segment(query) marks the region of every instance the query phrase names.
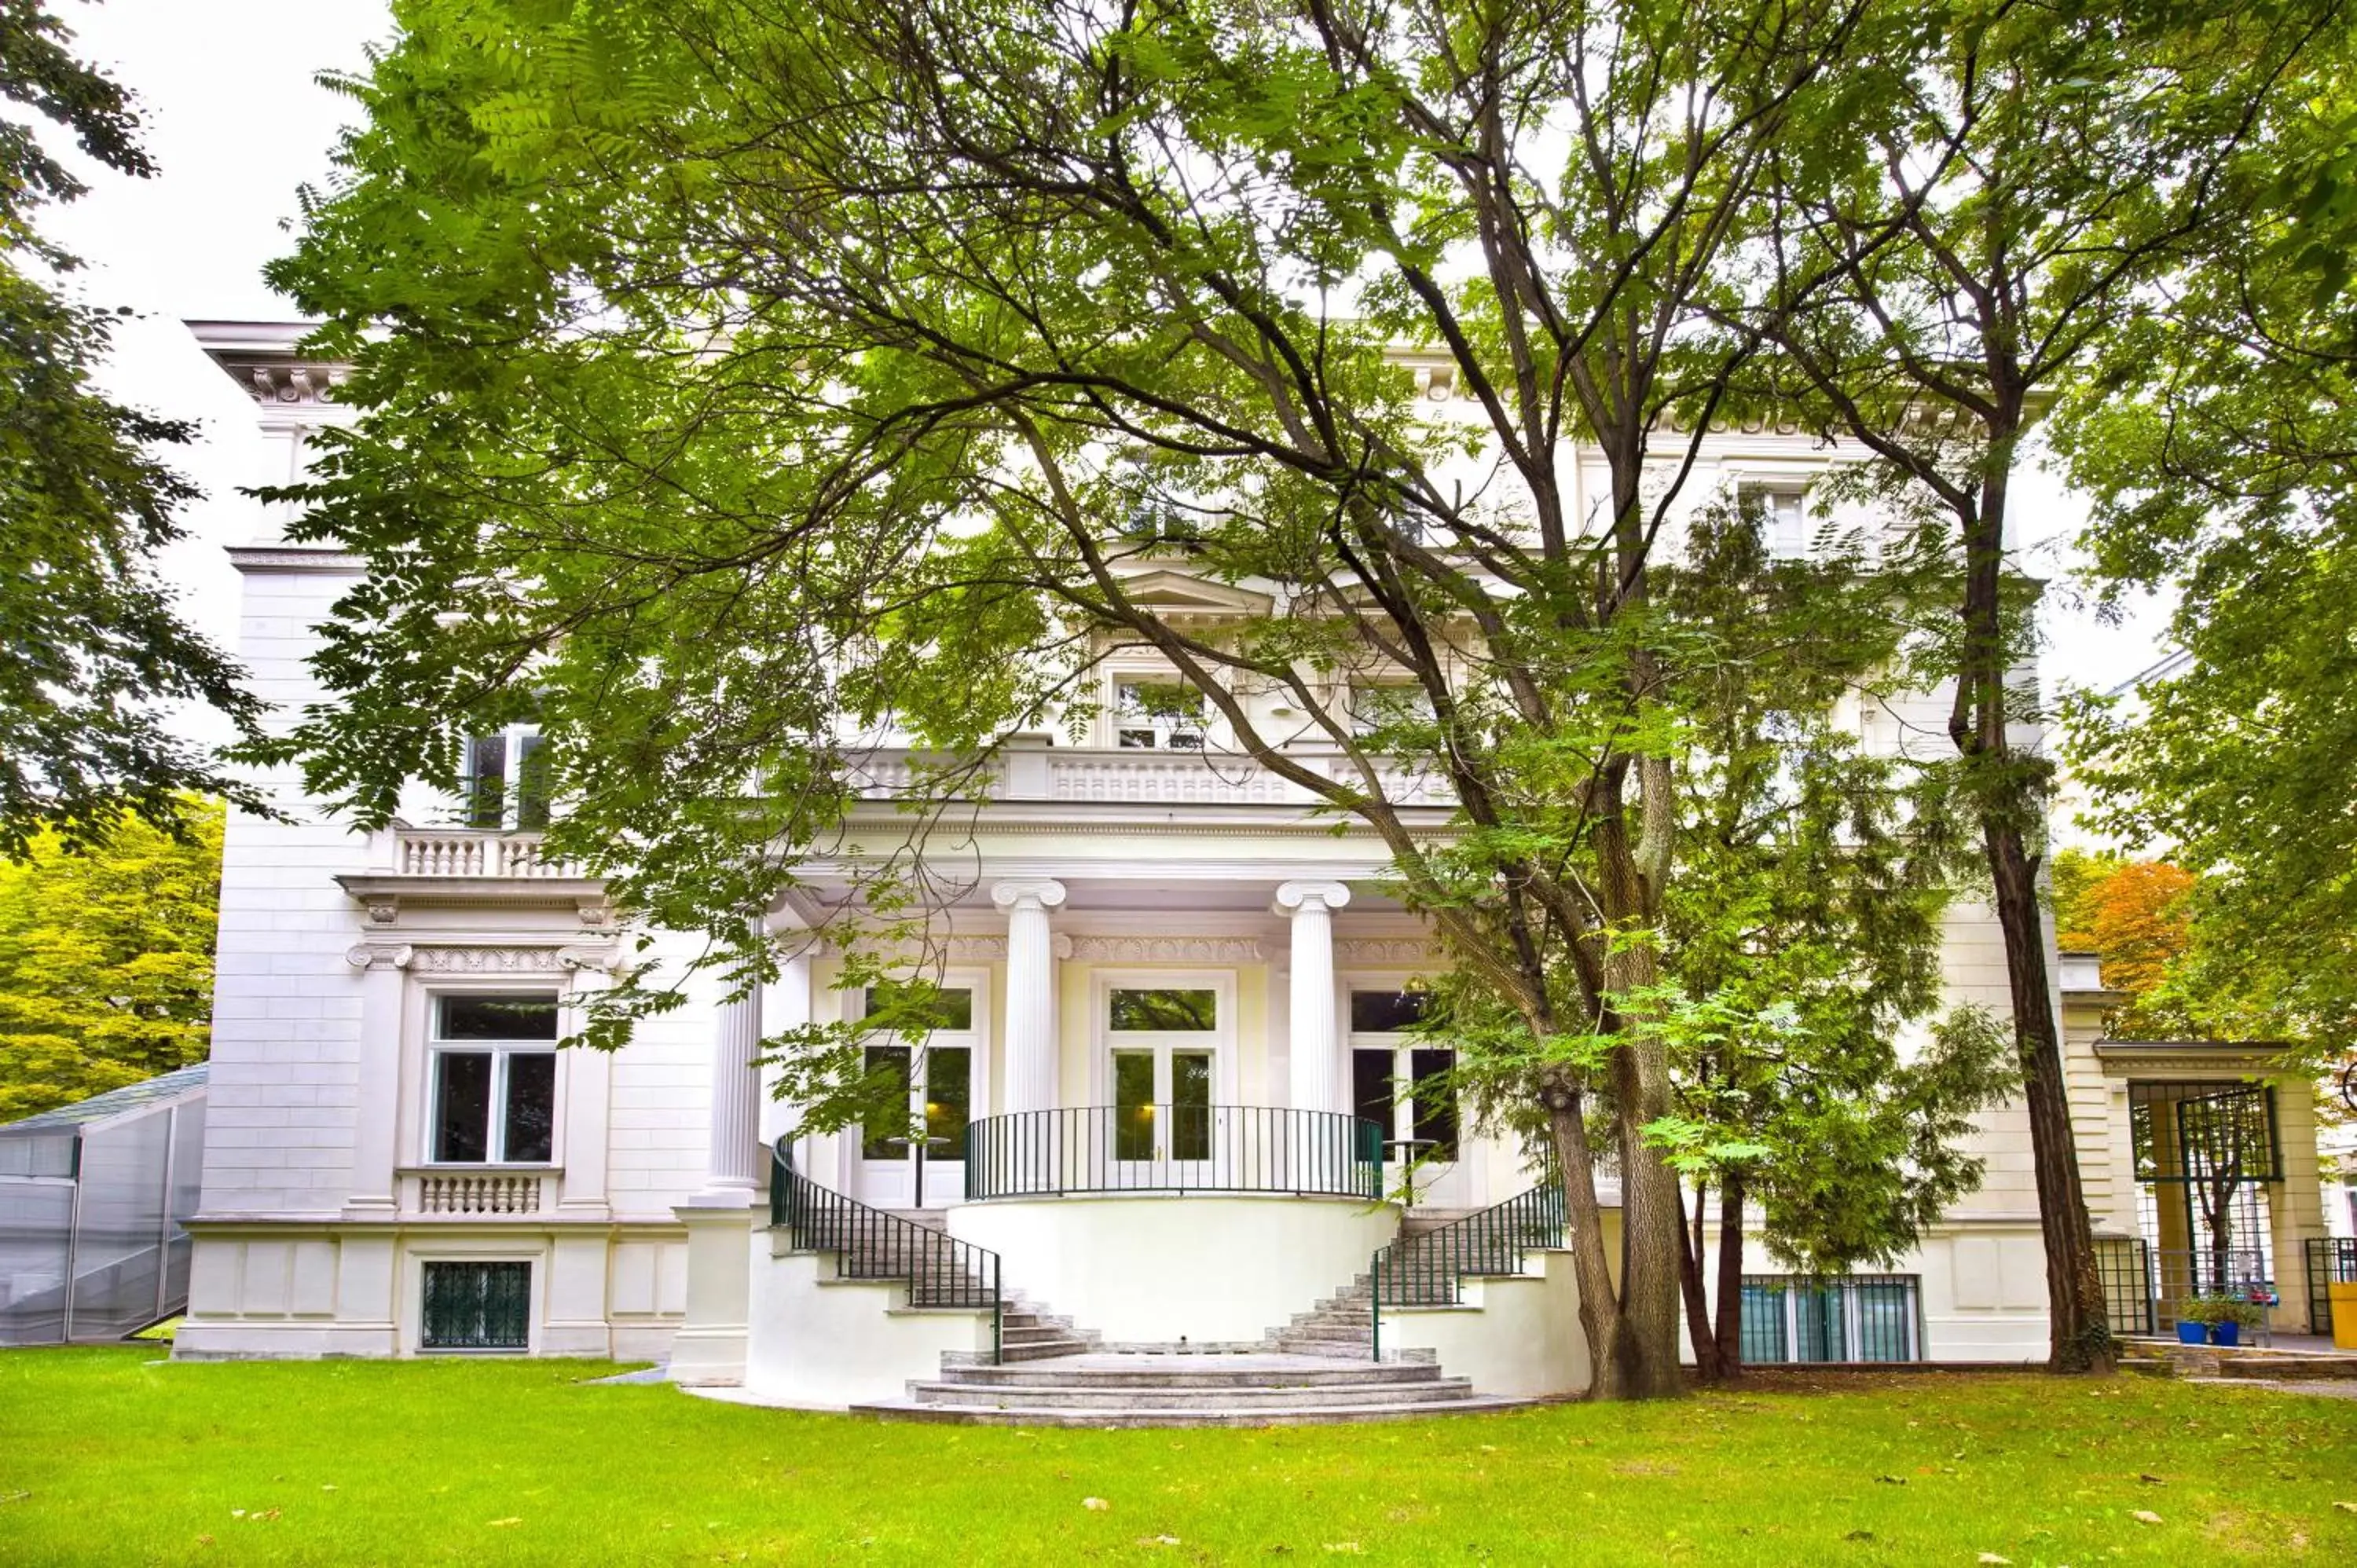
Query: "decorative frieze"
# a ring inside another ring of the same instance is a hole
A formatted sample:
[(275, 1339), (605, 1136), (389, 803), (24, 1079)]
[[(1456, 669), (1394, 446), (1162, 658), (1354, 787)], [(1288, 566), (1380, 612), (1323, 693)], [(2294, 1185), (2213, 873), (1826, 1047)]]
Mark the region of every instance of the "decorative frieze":
[(576, 971), (611, 969), (617, 957), (611, 946), (422, 946), (407, 943), (361, 942), (347, 950), (346, 960), (355, 969), (391, 968), (429, 974), (494, 975), (554, 975)]
[(1257, 962), (1265, 961), (1260, 942), (1255, 939), (1242, 937), (1138, 935), (1074, 935), (1071, 939), (1071, 957), (1076, 961), (1103, 963), (1207, 962)]
[(1427, 939), (1417, 937), (1379, 938), (1350, 937), (1337, 939), (1334, 945), (1337, 961), (1347, 965), (1424, 965), (1440, 962), (1442, 954)]

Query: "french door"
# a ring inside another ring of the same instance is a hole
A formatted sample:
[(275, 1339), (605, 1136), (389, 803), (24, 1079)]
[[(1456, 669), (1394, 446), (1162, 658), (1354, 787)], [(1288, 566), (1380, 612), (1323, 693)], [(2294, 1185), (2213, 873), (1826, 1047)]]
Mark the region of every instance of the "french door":
[[(938, 1026), (912, 1047), (905, 1034), (879, 1034), (865, 1047), (864, 1062), (870, 1083), (880, 1091), (861, 1133), (858, 1197), (873, 1206), (899, 1210), (939, 1208), (963, 1199), (967, 1130), (974, 1107), (975, 1073), (979, 1057), (973, 990), (943, 987), (935, 992), (925, 1005)], [(879, 1017), (894, 1001), (878, 987), (865, 997), (864, 1016)]]
[(1216, 1185), (1213, 1164), (1218, 1144), (1215, 1098), (1222, 1028), (1221, 992), (1209, 986), (1114, 986), (1104, 993), (1112, 1124), (1109, 1139), (1116, 1182), (1139, 1185)]

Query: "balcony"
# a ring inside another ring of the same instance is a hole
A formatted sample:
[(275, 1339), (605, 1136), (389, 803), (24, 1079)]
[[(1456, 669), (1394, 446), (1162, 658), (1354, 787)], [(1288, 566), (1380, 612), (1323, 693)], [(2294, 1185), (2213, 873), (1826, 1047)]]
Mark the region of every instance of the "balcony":
[(546, 854), (540, 833), (490, 829), (420, 828), (398, 822), (371, 836), (370, 870), (336, 876), (345, 892), (367, 909), (371, 926), (397, 925), (403, 905), (500, 906), (522, 908), (574, 908), (584, 929), (604, 929), (611, 923), (603, 880), (587, 875), (575, 863)]
[[(878, 749), (857, 760), (852, 782), (862, 796), (876, 801), (951, 796), (996, 802), (1088, 803), (1310, 808), (1320, 800), (1308, 789), (1240, 755), (1210, 750), (1064, 747), (1047, 745), (1042, 737), (1017, 736), (985, 762), (963, 766), (952, 758), (902, 749)], [(1438, 768), (1392, 763), (1379, 768), (1384, 798), (1403, 807), (1445, 810), (1455, 804), (1453, 790)], [(1347, 757), (1330, 749), (1288, 751), (1290, 759), (1312, 773), (1356, 786), (1362, 781)]]

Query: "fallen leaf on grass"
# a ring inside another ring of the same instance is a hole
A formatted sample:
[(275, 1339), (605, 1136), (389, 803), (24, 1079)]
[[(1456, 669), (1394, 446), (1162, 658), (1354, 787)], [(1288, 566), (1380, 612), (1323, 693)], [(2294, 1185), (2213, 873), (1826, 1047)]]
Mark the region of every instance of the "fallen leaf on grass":
[(1871, 1530), (1855, 1530), (1846, 1533), (1843, 1539), (1848, 1541), (1868, 1543), (1874, 1541), (1876, 1538)]
[[(2357, 1502), (2344, 1501), (2337, 1501), (2332, 1505), (2336, 1510), (2352, 1513), (2357, 1513)], [(22, 1496), (30, 1494), (19, 1494)]]
[(1995, 1552), (1984, 1552), (1977, 1554), (1976, 1563), (1983, 1565), (2010, 1565), (2012, 1560)]
[(2158, 1525), (2164, 1522), (2161, 1516), (2150, 1509), (2137, 1509), (2131, 1512), (2130, 1517), (2138, 1522), (2148, 1525)]
[(2154, 1485), (2166, 1485), (2165, 1479), (2161, 1477), (2148, 1472), (2139, 1474), (2139, 1481), (2144, 1484)]
[(1157, 1535), (1150, 1537), (1139, 1538), (1135, 1543), (1140, 1546), (1156, 1547), (1174, 1547), (1181, 1544), (1179, 1538), (1168, 1535)]
[(1907, 1484), (1905, 1478), (1893, 1475), (1887, 1474), (1877, 1477), (1878, 1483), (1898, 1486), (1903, 1486)]
[(518, 1526), (522, 1522), (520, 1517), (509, 1517), (487, 1522), (487, 1528), (505, 1528)]
[(1083, 1498), (1082, 1504), (1083, 1509), (1093, 1511), (1102, 1511), (1109, 1509), (1112, 1505), (1105, 1499), (1094, 1497)]
[(210, 1533), (199, 1534), (196, 1540), (198, 1544), (201, 1546), (209, 1546), (214, 1543), (215, 1538)]
[(1327, 1552), (1346, 1553), (1360, 1553), (1362, 1549), (1358, 1541), (1325, 1542), (1323, 1548)]

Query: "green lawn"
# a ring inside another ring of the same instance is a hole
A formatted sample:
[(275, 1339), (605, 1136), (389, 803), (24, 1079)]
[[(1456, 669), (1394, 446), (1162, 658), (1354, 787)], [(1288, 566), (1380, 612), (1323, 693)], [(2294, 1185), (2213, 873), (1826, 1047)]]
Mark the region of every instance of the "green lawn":
[(1975, 1564), (1990, 1552), (2019, 1563), (2357, 1563), (2357, 1402), (2130, 1380), (2101, 1383), (1934, 1375), (1752, 1391), (1638, 1409), (1576, 1406), (1409, 1424), (1230, 1432), (1072, 1432), (927, 1427), (724, 1406), (657, 1386), (585, 1386), (601, 1365), (527, 1361), (171, 1365), (140, 1349), (0, 1352), (0, 1563), (1051, 1563), (1078, 1560), (1684, 1563)]

